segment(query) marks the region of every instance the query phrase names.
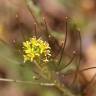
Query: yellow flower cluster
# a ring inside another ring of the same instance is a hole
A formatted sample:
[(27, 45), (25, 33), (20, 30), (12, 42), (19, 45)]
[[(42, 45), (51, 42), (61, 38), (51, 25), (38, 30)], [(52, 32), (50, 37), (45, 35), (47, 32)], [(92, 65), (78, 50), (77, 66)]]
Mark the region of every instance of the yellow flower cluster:
[(23, 46), (24, 56), (23, 54), (24, 58), (24, 62), (28, 61), (32, 61), (31, 62), (35, 60), (36, 61), (40, 60), (44, 62), (48, 62), (48, 58), (51, 56), (50, 51), (51, 48), (50, 48), (48, 43), (47, 42), (42, 40), (41, 38), (37, 39), (38, 38), (34, 37), (32, 38), (28, 41), (23, 42)]

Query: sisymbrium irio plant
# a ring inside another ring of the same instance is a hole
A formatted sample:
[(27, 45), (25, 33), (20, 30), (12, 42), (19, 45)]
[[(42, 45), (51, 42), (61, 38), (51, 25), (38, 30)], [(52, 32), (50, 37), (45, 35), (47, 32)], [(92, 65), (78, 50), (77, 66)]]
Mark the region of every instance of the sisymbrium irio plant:
[(51, 49), (49, 45), (46, 41), (44, 41), (40, 38), (32, 37), (34, 38), (32, 38), (28, 41), (23, 42), (23, 46), (24, 56), (23, 54), (24, 58), (24, 62), (29, 61), (31, 62), (36, 61), (38, 64), (40, 60), (42, 62), (44, 63), (48, 62), (48, 58), (49, 59), (51, 55), (50, 51)]
[[(72, 58), (67, 62), (69, 63), (65, 64), (61, 62), (63, 57), (63, 54), (65, 50), (68, 34), (67, 22), (68, 18), (66, 16), (65, 21), (66, 24), (65, 29), (66, 29), (65, 33), (64, 42), (63, 41), (58, 57), (60, 54), (60, 58), (58, 58), (58, 61), (53, 60), (54, 58), (51, 60), (50, 60), (51, 55), (54, 55), (52, 54), (51, 53), (52, 48), (51, 47), (54, 46), (55, 43), (54, 42), (56, 40), (53, 40), (53, 43), (51, 39), (54, 39), (55, 38), (52, 38), (52, 34), (51, 36), (47, 27), (46, 21), (44, 19), (44, 22), (45, 26), (39, 24), (38, 20), (37, 20), (33, 14), (32, 15), (33, 17), (35, 22), (35, 26), (34, 28), (35, 30), (36, 31), (35, 27), (36, 28), (39, 28), (37, 29), (41, 32), (45, 32), (46, 37), (45, 35), (45, 37), (48, 39), (48, 43), (42, 39), (40, 35), (40, 38), (37, 38), (37, 31), (34, 38), (34, 36), (28, 40), (24, 41), (22, 45), (23, 45), (22, 50), (23, 48), (23, 54), (25, 64), (27, 62), (33, 63), (32, 62), (37, 66), (35, 66), (36, 70), (35, 71), (33, 70), (37, 77), (37, 74), (40, 78), (35, 78), (33, 75), (33, 79), (36, 80), (38, 80), (38, 81), (35, 82), (31, 81), (25, 81), (9, 79), (4, 78), (0, 78), (0, 81), (10, 82), (31, 84), (36, 85), (34, 84), (41, 86), (54, 87), (54, 88), (59, 90), (61, 94), (60, 96), (83, 96), (78, 94), (75, 95), (71, 90), (69, 87), (67, 87), (65, 83), (67, 83), (66, 80), (66, 76), (65, 71), (64, 69), (70, 65), (74, 59), (74, 57), (77, 55), (75, 50), (73, 53), (73, 54)], [(77, 67), (76, 66), (76, 71), (73, 73), (75, 73), (72, 79), (68, 78), (68, 79), (72, 80), (72, 84), (75, 85), (74, 83), (76, 79), (77, 81), (78, 73), (79, 73), (83, 71), (85, 71), (89, 69), (93, 69), (91, 68), (88, 68), (80, 70), (79, 69), (81, 57), (81, 36), (79, 31), (80, 45), (80, 50), (79, 63)], [(42, 30), (42, 27), (45, 27), (45, 30)], [(47, 64), (49, 60), (50, 61), (52, 62), (51, 63)], [(0, 26), (1, 30), (0, 31), (2, 31), (2, 26)], [(28, 7), (31, 13), (32, 13), (29, 7)], [(93, 81), (94, 78), (93, 77), (91, 81)], [(40, 81), (39, 80), (41, 78), (43, 78)], [(54, 67), (55, 68), (50, 68), (50, 67)], [(65, 81), (63, 81), (64, 79), (65, 78)], [(49, 65), (54, 65), (52, 66)], [(96, 68), (96, 67), (92, 67), (95, 68)], [(52, 44), (51, 44), (50, 43), (51, 42)], [(51, 45), (50, 46), (49, 45), (49, 44)], [(10, 60), (9, 58), (8, 60)], [(71, 85), (70, 87), (72, 87)], [(21, 49), (21, 46), (20, 47)], [(42, 80), (42, 83), (41, 81)]]
[[(49, 45), (49, 43), (48, 43), (41, 38), (41, 35), (38, 39), (37, 36), (34, 36), (28, 40), (23, 42), (23, 46), (22, 49), (23, 47), (23, 52), (24, 54), (23, 55), (25, 64), (27, 62), (31, 62), (29, 63), (34, 62), (32, 63), (36, 65), (35, 67), (37, 70), (38, 75), (43, 79), (47, 81), (45, 82), (49, 82), (45, 84), (44, 83), (40, 83), (40, 84), (46, 86), (44, 85), (49, 86), (51, 86), (58, 89), (58, 91), (59, 89), (61, 94), (62, 92), (62, 96), (64, 95), (65, 96), (65, 95), (68, 96), (75, 96), (70, 90), (66, 88), (66, 86), (61, 84), (56, 76), (59, 72), (55, 72), (54, 68), (53, 70), (50, 69), (50, 65), (48, 63), (50, 60), (52, 54), (51, 53), (51, 47)], [(65, 40), (65, 41), (62, 47), (64, 48), (61, 48), (61, 52), (60, 52), (62, 56), (65, 46), (66, 42), (66, 38), (63, 40)], [(62, 57), (61, 55), (59, 62), (57, 62), (56, 65), (62, 65), (60, 64), (61, 62)], [(67, 38), (67, 30), (66, 32), (66, 36)], [(55, 64), (55, 63), (56, 62), (52, 63), (53, 64)], [(57, 66), (58, 68), (57, 69), (60, 67), (58, 66)], [(69, 66), (69, 63), (68, 64)]]
[[(54, 46), (55, 42), (52, 43), (52, 39), (54, 39), (54, 36), (51, 35), (48, 29), (46, 20), (44, 19), (46, 18), (42, 18), (44, 22), (43, 21), (43, 25), (40, 23), (38, 19), (37, 20), (33, 14), (33, 11), (31, 9), (32, 7), (27, 3), (28, 8), (34, 19), (35, 24), (34, 22), (35, 38), (34, 36), (28, 40), (23, 42), (23, 50), (24, 54), (23, 55), (25, 64), (28, 61), (33, 64), (35, 65), (37, 75), (41, 78), (38, 79), (42, 79), (42, 83), (40, 80), (39, 85), (44, 86), (48, 86), (53, 87), (59, 91), (62, 95), (60, 96), (77, 96), (79, 95), (75, 95), (72, 91), (72, 90), (66, 87), (66, 84), (62, 83), (59, 77), (59, 73), (60, 75), (63, 71), (61, 70), (63, 70), (71, 64), (76, 54), (73, 54), (72, 59), (67, 62), (69, 63), (65, 64), (64, 64), (61, 62), (63, 57), (63, 54), (65, 50), (66, 42), (67, 44), (68, 30), (67, 25), (68, 17), (65, 18), (65, 30), (66, 28), (65, 33), (64, 42), (63, 42), (61, 47), (60, 47), (61, 49), (59, 53), (60, 59), (58, 56), (58, 61), (56, 63), (53, 57), (52, 59), (51, 52), (52, 50), (52, 46)], [(48, 43), (41, 38), (42, 36), (41, 33), (43, 32), (45, 36), (46, 40), (47, 38)], [(77, 78), (77, 74), (76, 73), (75, 78)], [(53, 67), (54, 66), (54, 68), (51, 68), (49, 67)], [(39, 36), (40, 38), (36, 38)], [(51, 56), (51, 61), (50, 59)], [(50, 61), (49, 63), (47, 62)], [(48, 83), (43, 83), (46, 82)], [(50, 47), (49, 45), (50, 43)], [(53, 66), (51, 66), (52, 64)]]

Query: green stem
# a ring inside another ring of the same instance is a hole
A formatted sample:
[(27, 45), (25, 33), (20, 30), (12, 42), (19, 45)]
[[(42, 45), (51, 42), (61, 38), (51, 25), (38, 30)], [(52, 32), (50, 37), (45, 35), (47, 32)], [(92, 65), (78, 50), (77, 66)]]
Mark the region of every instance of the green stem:
[(48, 77), (43, 74), (41, 66), (35, 61), (34, 62), (35, 64), (38, 69), (40, 70), (39, 75), (43, 78), (48, 81)]
[[(69, 90), (64, 86), (60, 86), (62, 85), (58, 82), (56, 82), (51, 84), (54, 84), (54, 86), (51, 86), (56, 88), (63, 94), (65, 95), (63, 96), (76, 96), (74, 95), (69, 91), (71, 90)], [(43, 78), (48, 81), (48, 77), (46, 76), (42, 73), (42, 69), (40, 65), (36, 62), (35, 61), (36, 67), (40, 70), (40, 74), (42, 77)], [(54, 81), (55, 81), (55, 80), (54, 79)]]

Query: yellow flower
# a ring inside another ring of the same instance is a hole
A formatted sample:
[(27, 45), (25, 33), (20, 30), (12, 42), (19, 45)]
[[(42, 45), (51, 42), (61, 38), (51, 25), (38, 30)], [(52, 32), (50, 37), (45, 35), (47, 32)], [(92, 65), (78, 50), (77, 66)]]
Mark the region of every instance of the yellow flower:
[(49, 57), (51, 56), (50, 52), (50, 48), (51, 49), (49, 45), (45, 40), (44, 42), (41, 38), (37, 39), (36, 37), (31, 38), (29, 41), (27, 41), (23, 42), (23, 48), (24, 56), (23, 54), (24, 60), (24, 62), (28, 61), (32, 61), (31, 62), (35, 60), (36, 61), (40, 60), (44, 62), (48, 62)]

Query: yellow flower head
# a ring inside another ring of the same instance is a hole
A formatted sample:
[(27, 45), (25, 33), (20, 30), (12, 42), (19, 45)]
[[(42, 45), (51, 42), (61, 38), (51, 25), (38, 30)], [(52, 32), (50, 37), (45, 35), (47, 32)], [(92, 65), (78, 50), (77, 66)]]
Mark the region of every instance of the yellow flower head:
[(24, 56), (23, 54), (24, 58), (24, 62), (28, 61), (32, 61), (31, 62), (35, 60), (36, 61), (40, 60), (44, 62), (48, 62), (48, 58), (51, 56), (50, 51), (51, 48), (50, 48), (48, 43), (45, 41), (44, 41), (41, 39), (40, 38), (38, 39), (35, 37), (32, 38), (28, 41), (23, 42), (23, 46)]

